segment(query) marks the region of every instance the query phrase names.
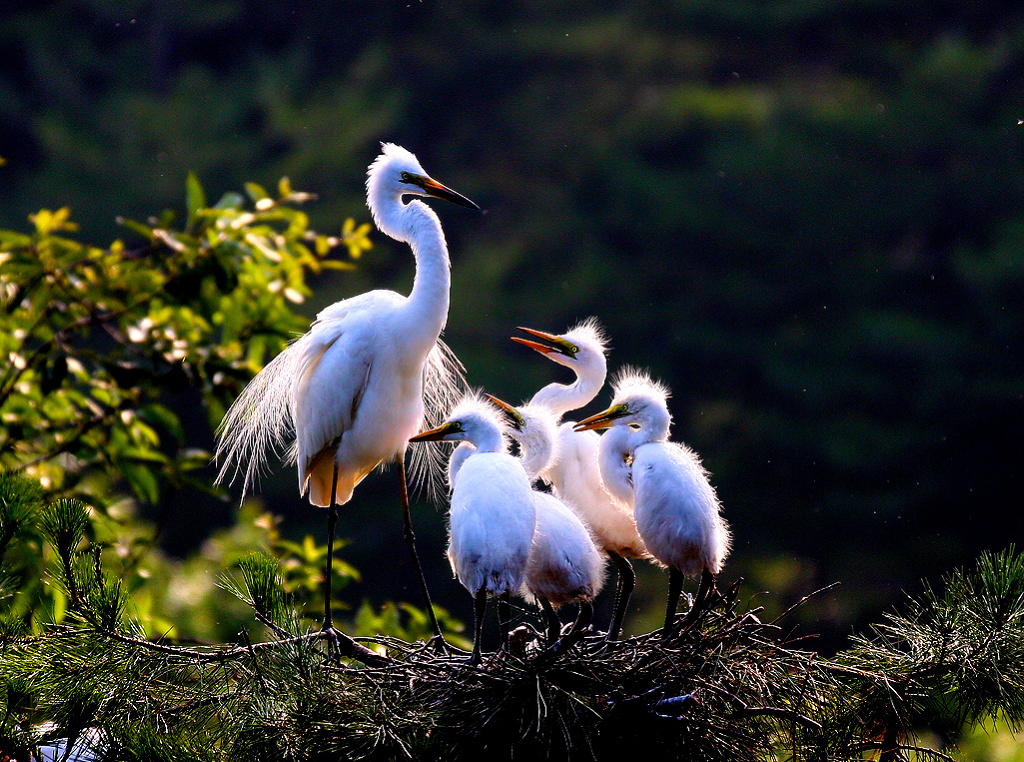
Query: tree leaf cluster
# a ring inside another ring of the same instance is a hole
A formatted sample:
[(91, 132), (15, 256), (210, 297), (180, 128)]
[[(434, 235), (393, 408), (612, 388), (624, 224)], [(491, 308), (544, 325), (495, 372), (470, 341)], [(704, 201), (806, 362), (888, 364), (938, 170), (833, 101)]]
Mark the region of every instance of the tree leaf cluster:
[(177, 396), (201, 402), (211, 428), (218, 424), (227, 405), (252, 375), (308, 323), (295, 309), (309, 296), (308, 277), (326, 270), (352, 268), (347, 252), (360, 252), (369, 246), (366, 227), (350, 227), (343, 237), (322, 236), (310, 228), (307, 214), (299, 208), (312, 194), (294, 191), (285, 178), (274, 197), (253, 183), (247, 189), (253, 208), (233, 192), (209, 206), (197, 177), (189, 175), (186, 185), (187, 220), (177, 228), (172, 211), (143, 222), (121, 219), (130, 236), (101, 249), (76, 240), (68, 209), (42, 210), (32, 216), (33, 232), (0, 231), (0, 355), (7, 359), (0, 380), (0, 468), (39, 479), (47, 494), (74, 494), (98, 507), (119, 493), (155, 506), (169, 490), (212, 488), (202, 472), (210, 455), (187, 445)]

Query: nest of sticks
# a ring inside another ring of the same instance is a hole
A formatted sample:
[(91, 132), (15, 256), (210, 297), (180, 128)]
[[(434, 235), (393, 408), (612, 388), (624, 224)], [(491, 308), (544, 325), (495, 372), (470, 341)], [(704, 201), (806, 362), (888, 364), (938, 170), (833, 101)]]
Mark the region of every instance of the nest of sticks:
[(469, 664), (465, 655), (439, 654), (432, 646), (387, 638), (359, 639), (388, 653), (388, 661), (378, 667), (325, 665), (320, 672), (336, 677), (331, 686), (302, 718), (292, 713), (278, 738), (263, 737), (277, 753), (294, 746), (284, 738), (304, 726), (301, 757), (332, 758), (475, 760), (487, 758), (601, 760), (640, 755), (649, 760), (755, 760), (807, 733), (821, 733), (821, 724), (809, 716), (817, 702), (812, 678), (814, 654), (785, 646), (779, 625), (760, 621), (755, 610), (736, 613), (738, 584), (713, 599), (697, 618), (680, 616), (669, 634), (659, 631), (610, 643), (601, 632), (569, 632), (553, 644), (525, 624), (513, 631), (507, 649), (485, 655), (480, 665)]

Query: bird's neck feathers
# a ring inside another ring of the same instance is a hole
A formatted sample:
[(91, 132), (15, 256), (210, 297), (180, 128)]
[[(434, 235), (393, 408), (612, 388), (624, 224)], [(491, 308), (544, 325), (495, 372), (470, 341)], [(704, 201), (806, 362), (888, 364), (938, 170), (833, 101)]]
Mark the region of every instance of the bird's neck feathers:
[(508, 451), (508, 443), (498, 427), (480, 427), (473, 435), (472, 443), (475, 445), (477, 452), (484, 453), (504, 453)]
[(648, 405), (638, 421), (640, 428), (634, 435), (634, 441), (638, 444), (642, 443), (667, 440), (671, 423), (671, 416), (667, 408), (659, 405)]
[(405, 205), (400, 197), (381, 182), (375, 182), (373, 177), (368, 184), (368, 203), (376, 226), (389, 237), (409, 244), (416, 260), (416, 273), (413, 287), (406, 306), (411, 313), (408, 321), (409, 333), (422, 335), (424, 349), (428, 352), (432, 349), (447, 320), (450, 295), (450, 266), (447, 247), (440, 221), (435, 212), (423, 202), (414, 199)]
[(577, 378), (570, 384), (552, 383), (539, 390), (531, 400), (531, 404), (542, 405), (553, 411), (556, 417), (560, 418), (567, 413), (584, 407), (595, 398), (605, 382), (606, 366), (603, 356), (598, 360), (587, 364), (571, 367)]
[(604, 485), (614, 497), (628, 505), (633, 505), (633, 490), (631, 466), (633, 451), (638, 444), (638, 433), (625, 426), (613, 426), (601, 436), (599, 448), (599, 465)]

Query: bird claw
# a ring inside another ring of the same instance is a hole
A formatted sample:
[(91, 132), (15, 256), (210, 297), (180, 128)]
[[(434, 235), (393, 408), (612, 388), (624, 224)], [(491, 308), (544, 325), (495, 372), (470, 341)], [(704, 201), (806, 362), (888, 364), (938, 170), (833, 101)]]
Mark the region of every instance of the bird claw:
[(419, 651), (432, 650), (438, 656), (451, 656), (453, 647), (444, 639), (442, 634), (436, 634), (429, 639)]
[(341, 649), (339, 636), (341, 633), (332, 626), (326, 625), (320, 630), (327, 642), (328, 661), (333, 664), (338, 664), (340, 660), (340, 655)]

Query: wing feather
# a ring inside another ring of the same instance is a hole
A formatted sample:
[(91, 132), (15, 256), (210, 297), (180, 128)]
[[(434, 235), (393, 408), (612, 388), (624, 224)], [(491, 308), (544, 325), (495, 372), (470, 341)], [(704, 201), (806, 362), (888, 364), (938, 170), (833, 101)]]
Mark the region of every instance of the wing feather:
[[(423, 394), (424, 400), (424, 428), (432, 428), (441, 424), (459, 399), (465, 396), (469, 389), (465, 376), (465, 367), (456, 355), (442, 340), (438, 339), (437, 343), (428, 356), (424, 368)], [(409, 451), (409, 481), (415, 491), (438, 505), (446, 503), (448, 495), (447, 464), (452, 447), (451, 443), (433, 443), (426, 446), (411, 447)]]
[(320, 312), (308, 332), (294, 341), (253, 378), (229, 409), (217, 431), (218, 441), (214, 457), (222, 464), (216, 482), (232, 484), (241, 476), (243, 485), (243, 500), (265, 470), (270, 453), (299, 460), (300, 492), (303, 487), (310, 463), (330, 442), (338, 440), (351, 425), (353, 408), (365, 390), (371, 366), (370, 353), (375, 333), (372, 317), (403, 303), (403, 297), (389, 291), (373, 291), (331, 305)]

